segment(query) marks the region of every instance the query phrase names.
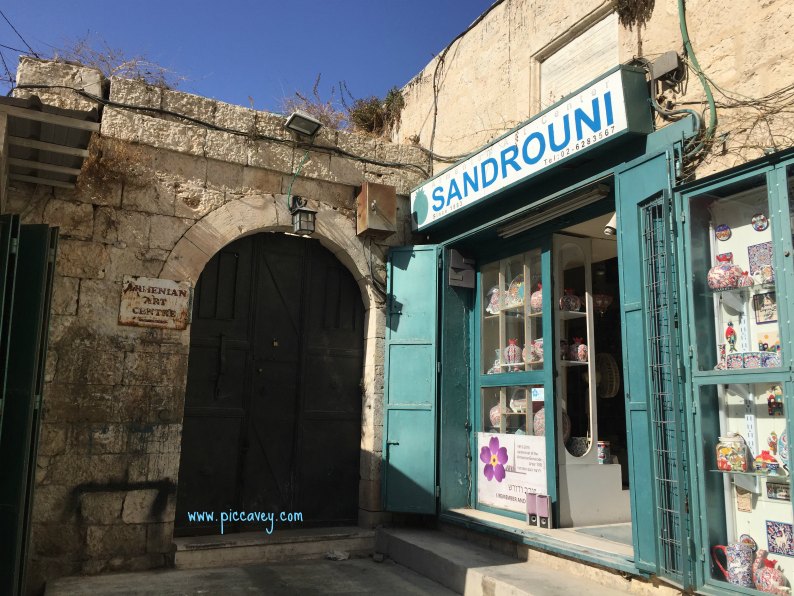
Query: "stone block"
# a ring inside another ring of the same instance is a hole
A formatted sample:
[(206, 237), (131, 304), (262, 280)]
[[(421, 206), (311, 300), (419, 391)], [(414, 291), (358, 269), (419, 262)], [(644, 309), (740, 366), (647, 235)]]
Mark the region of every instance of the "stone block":
[(86, 536), (86, 553), (92, 557), (106, 557), (111, 556), (115, 557), (144, 554), (146, 550), (146, 525), (141, 524), (133, 525), (88, 526)]
[(175, 205), (174, 216), (194, 219), (200, 219), (224, 204), (226, 200), (224, 191), (211, 189), (206, 188), (202, 186), (180, 185), (175, 190)]
[(34, 498), (32, 519), (38, 523), (58, 522), (66, 524), (76, 518), (77, 508), (72, 495), (72, 486), (47, 484), (43, 486), (37, 486), (34, 492)]
[(173, 540), (173, 534), (174, 524), (172, 523), (152, 524), (147, 524), (147, 553), (171, 553), (176, 549)]
[(92, 206), (86, 203), (76, 203), (53, 199), (47, 203), (44, 213), (44, 221), (51, 226), (56, 226), (60, 228), (59, 233), (62, 237), (66, 237), (87, 240), (91, 240), (93, 229), (93, 218), (94, 214)]
[(331, 155), (328, 173), (325, 179), (332, 182), (352, 186), (361, 186), (364, 179), (365, 167), (364, 163), (350, 158), (340, 157), (336, 155)]
[(373, 159), (377, 157), (377, 149), (378, 141), (369, 136), (357, 133), (342, 131), (337, 132), (337, 146), (348, 153)]
[(202, 187), (206, 185), (208, 161), (204, 156), (199, 157), (168, 151), (158, 151), (154, 163), (154, 167), (158, 175), (162, 177), (170, 186), (185, 184)]
[(284, 127), (286, 120), (284, 116), (268, 112), (260, 111), (256, 111), (256, 134), (273, 139), (279, 139), (285, 141), (292, 141), (292, 133)]
[(55, 382), (48, 385), (45, 393), (43, 402), (45, 422), (62, 423), (82, 423), (91, 422), (96, 423), (109, 422), (117, 420), (117, 410), (113, 385), (103, 385), (67, 384), (59, 382)]
[(123, 352), (114, 352), (110, 351), (98, 352), (91, 350), (73, 350), (60, 353), (56, 379), (60, 383), (96, 384), (109, 385), (121, 383), (123, 370), (124, 356)]
[(143, 117), (141, 114), (124, 109), (115, 108), (108, 106), (104, 108), (101, 126), (101, 133), (103, 137), (116, 139), (135, 143), (140, 142)]
[(58, 354), (55, 350), (48, 350), (47, 352), (45, 365), (44, 380), (45, 383), (51, 383), (54, 379), (57, 368)]
[(115, 244), (118, 240), (118, 223), (115, 208), (103, 206), (96, 209), (94, 217), (94, 225), (92, 237), (93, 241), (108, 244)]
[(54, 314), (67, 315), (73, 315), (77, 313), (78, 300), (80, 280), (73, 277), (66, 277), (56, 274), (53, 285), (53, 292), (51, 304), (51, 309)]
[(382, 451), (372, 452), (366, 451), (361, 453), (360, 462), (360, 476), (362, 480), (380, 481), (382, 468)]
[(207, 160), (207, 171), (206, 186), (214, 190), (230, 191), (234, 192), (239, 191), (242, 183), (243, 171), (246, 160), (228, 160), (234, 162), (218, 161), (217, 158)]
[(167, 89), (162, 90), (162, 108), (179, 114), (211, 124), (214, 124), (214, 115), (218, 102), (212, 99), (193, 94)]
[(149, 108), (160, 108), (162, 105), (162, 97), (163, 91), (161, 87), (150, 85), (142, 81), (127, 79), (116, 77), (110, 77), (110, 94), (109, 96), (111, 101)]
[(124, 360), (124, 370), (123, 381), (125, 385), (168, 385), (173, 383), (175, 379), (180, 379), (187, 375), (187, 356), (183, 354), (172, 354), (131, 352), (126, 354)]
[(150, 454), (149, 457), (147, 472), (147, 480), (152, 481), (169, 480), (176, 482), (178, 475), (180, 459), (179, 453), (170, 453), (168, 454)]
[[(135, 249), (123, 249), (109, 246), (107, 251), (110, 257), (106, 275), (108, 281), (117, 284), (115, 293), (120, 297), (120, 285), (125, 275), (149, 277), (158, 277), (163, 265), (166, 255), (158, 249), (139, 248)], [(117, 309), (116, 318), (118, 313)]]
[(254, 134), (256, 130), (256, 119), (257, 113), (255, 110), (235, 105), (217, 101), (215, 111), (215, 122), (216, 126), (226, 128), (244, 133), (248, 135)]
[(81, 519), (88, 524), (107, 525), (119, 523), (121, 519), (121, 514), (125, 493), (120, 491), (108, 491), (106, 492), (90, 492), (82, 493), (79, 498), (80, 514)]
[(78, 316), (97, 333), (112, 334), (118, 329), (118, 316), (120, 305), (121, 286), (113, 281), (103, 280), (82, 280), (80, 287), (80, 295)]
[(77, 240), (62, 239), (59, 243), (56, 269), (60, 275), (71, 277), (103, 279), (109, 262), (108, 254), (105, 246), (97, 243)]
[(71, 524), (41, 523), (33, 523), (31, 529), (31, 550), (39, 556), (68, 558), (79, 551), (83, 542), (82, 534), (78, 526)]
[(41, 425), (38, 448), (38, 452), (39, 456), (48, 456), (61, 454), (65, 452), (67, 444), (69, 426), (57, 420), (52, 423), (45, 423)]
[(212, 130), (208, 130), (206, 139), (205, 154), (208, 158), (221, 161), (227, 163), (246, 165), (248, 160), (248, 138), (244, 136), (221, 131)]
[(150, 185), (143, 186), (135, 185), (125, 186), (122, 195), (122, 205), (125, 210), (167, 215), (174, 215), (174, 208), (175, 194), (159, 185)]
[(155, 520), (154, 506), (159, 494), (158, 489), (147, 489), (143, 490), (134, 490), (127, 492), (123, 502), (122, 517), (124, 522), (130, 524), (147, 523)]
[(70, 443), (76, 452), (92, 455), (97, 454), (106, 454), (121, 453), (125, 451), (125, 426), (118, 424), (105, 424), (73, 425)]
[(161, 273), (161, 278), (184, 281), (188, 281), (192, 284), (196, 283), (205, 265), (212, 256), (205, 253), (186, 237), (183, 237), (174, 248)]
[(55, 196), (60, 199), (71, 201), (79, 201), (97, 205), (119, 207), (121, 200), (121, 175), (117, 172), (109, 173), (100, 171), (108, 167), (106, 159), (102, 159), (96, 167), (100, 172), (90, 171), (82, 173), (78, 179), (77, 186), (74, 190), (59, 188), (55, 189)]
[[(344, 210), (345, 215), (354, 225), (355, 209), (355, 199), (354, 188), (350, 186), (306, 178), (299, 176), (292, 184), (292, 195), (297, 195), (320, 202), (330, 207)], [(285, 175), (282, 179), (282, 194), (287, 194), (293, 177)], [(356, 236), (354, 230), (351, 238)]]
[(117, 213), (117, 238), (119, 242), (122, 242), (131, 247), (148, 247), (149, 231), (150, 225), (149, 214), (138, 212), (123, 211)]
[[(27, 56), (21, 56), (17, 69), (16, 77), (18, 86), (33, 85), (60, 85), (64, 87), (82, 89), (100, 98), (103, 94), (103, 84), (106, 80), (98, 69), (60, 62), (44, 60)], [(51, 90), (33, 89), (15, 89), (14, 97), (26, 97), (30, 95), (38, 95), (44, 103), (67, 109), (80, 110), (89, 110), (97, 108), (97, 103), (89, 99), (75, 93), (70, 89), (55, 89)]]
[[(299, 176), (305, 178), (311, 178), (326, 181), (330, 180), (330, 175), (331, 155), (327, 153), (316, 151), (310, 151), (307, 158), (303, 163)], [(295, 161), (293, 165), (293, 171), (297, 169), (303, 159), (303, 153), (299, 157), (296, 152)]]
[(171, 151), (197, 156), (203, 156), (207, 133), (207, 129), (199, 126), (178, 123), (169, 121), (164, 119), (141, 116), (140, 143)]
[(255, 167), (284, 173), (293, 174), (293, 169), (294, 150), (291, 144), (281, 144), (271, 141), (255, 141), (248, 144), (248, 158), (247, 165)]
[(243, 170), (242, 184), (241, 185), (243, 190), (248, 189), (253, 189), (260, 192), (270, 194), (279, 194), (281, 191), (281, 185), (282, 175), (273, 171), (252, 167), (245, 167)]
[(184, 409), (184, 396), (185, 398), (184, 386), (155, 386), (151, 388), (150, 395), (150, 420), (155, 423), (165, 424), (172, 423), (181, 423)]

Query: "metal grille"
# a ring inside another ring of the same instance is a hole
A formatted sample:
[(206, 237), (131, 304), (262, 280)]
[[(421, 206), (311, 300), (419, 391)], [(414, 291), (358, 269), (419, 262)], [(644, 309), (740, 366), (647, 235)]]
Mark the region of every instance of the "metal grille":
[(675, 263), (672, 221), (669, 198), (662, 196), (643, 206), (643, 253), (644, 287), (649, 364), (649, 408), (651, 419), (655, 504), (659, 546), (658, 552), (660, 572), (684, 583), (688, 574), (688, 527), (687, 514), (688, 504), (686, 491), (682, 425), (683, 419), (679, 393), (677, 312), (678, 304), (675, 282)]

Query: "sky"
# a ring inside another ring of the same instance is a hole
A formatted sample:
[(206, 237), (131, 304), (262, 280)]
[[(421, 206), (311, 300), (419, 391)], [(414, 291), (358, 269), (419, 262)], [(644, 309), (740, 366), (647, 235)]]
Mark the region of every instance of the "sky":
[[(253, 1), (235, 0), (182, 2), (173, 0), (121, 2), (117, 0), (0, 0), (0, 9), (34, 51), (45, 57), (85, 37), (96, 47), (109, 46), (131, 56), (141, 55), (187, 79), (178, 84), (178, 89), (235, 104), (282, 113), (283, 100), (298, 91), (310, 95), (317, 76), (322, 74), (318, 90), (323, 101), (330, 99), (332, 87), (343, 81), (354, 98), (383, 97), (390, 88), (403, 86), (491, 4), (493, 0), (315, 0)], [(4, 19), (0, 18), (0, 44), (25, 50), (24, 42)], [(12, 69), (18, 60), (19, 52), (0, 47), (3, 57)], [(0, 91), (4, 94), (9, 90), (6, 84)]]

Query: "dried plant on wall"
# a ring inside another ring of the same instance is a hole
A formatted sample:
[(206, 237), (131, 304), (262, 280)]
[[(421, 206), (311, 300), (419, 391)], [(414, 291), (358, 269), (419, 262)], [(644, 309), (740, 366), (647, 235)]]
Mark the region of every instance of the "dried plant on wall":
[(622, 25), (632, 30), (634, 26), (640, 27), (646, 24), (653, 12), (655, 4), (655, 0), (617, 0), (616, 4), (616, 8), (619, 20)]

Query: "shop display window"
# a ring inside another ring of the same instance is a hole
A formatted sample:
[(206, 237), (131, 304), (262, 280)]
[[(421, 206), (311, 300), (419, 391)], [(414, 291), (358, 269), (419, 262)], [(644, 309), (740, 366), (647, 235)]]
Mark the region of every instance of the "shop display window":
[(481, 270), (482, 305), (481, 344), (482, 373), (489, 375), (542, 369), (544, 361), (542, 315), (541, 268), (541, 251), (537, 249), (486, 265)]
[(758, 175), (696, 195), (690, 200), (693, 287), (698, 365), (700, 371), (718, 370), (733, 371), (763, 368), (780, 368), (782, 360), (778, 305), (777, 278), (773, 255), (773, 239), (766, 180), (764, 175)]
[[(723, 508), (715, 500), (709, 509), (712, 564), (712, 577), (749, 588), (770, 582), (777, 584), (785, 578), (794, 578), (794, 522), (792, 515), (788, 436), (786, 422), (784, 391), (785, 384), (781, 379), (767, 382), (727, 384), (701, 387), (701, 406), (717, 415), (704, 417), (704, 460), (711, 476), (722, 478), (723, 483), (712, 484), (711, 495), (724, 503)], [(722, 488), (721, 500), (717, 491)]]

